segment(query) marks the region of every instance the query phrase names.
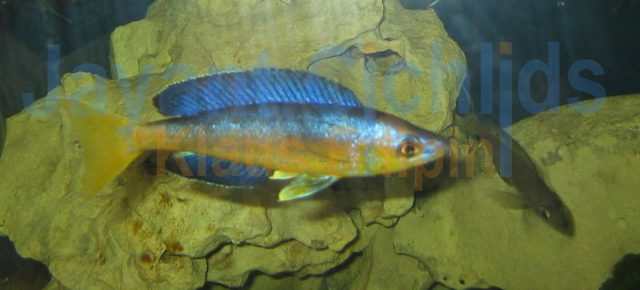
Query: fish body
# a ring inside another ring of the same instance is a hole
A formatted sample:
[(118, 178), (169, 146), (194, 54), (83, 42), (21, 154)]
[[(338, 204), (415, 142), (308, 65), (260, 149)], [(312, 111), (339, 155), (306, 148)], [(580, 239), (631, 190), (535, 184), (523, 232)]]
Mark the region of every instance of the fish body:
[[(363, 107), (347, 107), (339, 105), (274, 103), (229, 108), (207, 112), (194, 116), (176, 118), (135, 126), (133, 132), (136, 148), (145, 150), (190, 151), (275, 170), (344, 177), (367, 176), (395, 172), (425, 163), (443, 155), (446, 142), (436, 135), (388, 114)], [(401, 155), (402, 146), (414, 146), (415, 155)], [(162, 143), (148, 141), (157, 139), (161, 135)]]
[[(477, 136), (489, 141), (496, 148), (511, 148), (511, 173), (509, 176), (505, 175), (499, 159), (500, 154), (492, 154), (493, 162), (503, 180), (515, 189), (522, 197), (523, 206), (531, 209), (541, 218), (555, 229), (567, 235), (572, 236), (575, 232), (573, 219), (571, 214), (558, 195), (544, 182), (530, 157), (519, 143), (512, 139), (510, 135), (506, 133), (493, 122), (486, 118), (482, 118), (475, 114), (471, 113), (465, 116), (455, 115), (454, 120), (455, 126), (461, 128), (468, 136)], [(511, 146), (500, 146), (505, 142), (509, 142)], [(500, 136), (507, 136), (506, 140)]]
[(287, 200), (308, 196), (328, 186), (341, 177), (367, 176), (396, 172), (429, 162), (445, 155), (449, 146), (444, 138), (392, 115), (361, 106), (349, 90), (316, 75), (282, 70), (259, 70), (252, 72), (232, 73), (199, 78), (170, 86), (155, 98), (154, 102), (162, 113), (179, 116), (155, 122), (140, 124), (116, 115), (99, 112), (85, 104), (68, 100), (62, 101), (85, 154), (85, 168), (81, 182), (83, 190), (90, 195), (97, 193), (139, 156), (150, 151), (188, 152), (218, 158), (227, 162), (236, 162), (269, 170), (280, 170), (299, 174), (279, 195), (280, 200)]
[[(350, 107), (362, 107), (360, 101), (352, 91), (338, 83), (311, 73), (271, 68), (261, 68), (250, 71), (220, 73), (191, 79), (170, 85), (153, 98), (153, 103), (161, 114), (171, 117), (185, 117), (198, 115), (202, 113), (232, 107), (238, 107), (250, 105), (279, 103), (298, 104), (320, 104), (340, 105)], [(251, 187), (263, 183), (268, 179), (274, 179), (281, 171), (273, 172), (258, 166), (223, 159), (218, 157), (190, 152), (177, 152), (169, 156), (165, 165), (167, 170), (189, 178), (199, 179), (217, 185), (237, 187)]]

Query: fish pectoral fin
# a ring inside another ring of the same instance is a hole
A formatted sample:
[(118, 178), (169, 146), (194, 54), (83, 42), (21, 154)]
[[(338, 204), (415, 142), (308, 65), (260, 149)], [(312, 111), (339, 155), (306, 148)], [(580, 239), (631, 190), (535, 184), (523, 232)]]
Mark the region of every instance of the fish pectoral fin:
[(300, 175), (299, 173), (291, 172), (277, 170), (272, 173), (272, 175), (268, 178), (271, 180), (289, 180), (295, 178)]
[(279, 201), (287, 201), (307, 197), (312, 195), (328, 187), (332, 184), (338, 180), (338, 178), (334, 176), (315, 175), (307, 174), (300, 174), (290, 183), (280, 191), (279, 196)]
[(508, 209), (525, 209), (529, 207), (524, 198), (516, 193), (501, 190), (497, 190), (489, 194), (490, 198), (496, 202), (501, 206)]

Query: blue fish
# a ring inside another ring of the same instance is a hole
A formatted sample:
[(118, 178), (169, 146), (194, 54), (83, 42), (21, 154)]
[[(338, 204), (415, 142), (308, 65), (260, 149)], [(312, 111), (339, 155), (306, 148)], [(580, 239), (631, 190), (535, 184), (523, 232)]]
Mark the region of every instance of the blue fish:
[[(342, 85), (310, 73), (271, 69), (262, 69), (248, 72), (227, 73), (202, 77), (171, 85), (153, 99), (160, 112), (173, 117), (155, 122), (141, 123), (113, 114), (98, 111), (89, 105), (70, 99), (60, 99), (61, 105), (68, 113), (70, 123), (84, 152), (84, 173), (81, 177), (80, 186), (87, 195), (98, 193), (136, 159), (152, 150), (167, 152), (194, 152), (219, 158), (210, 163), (211, 173), (215, 174), (217, 165), (241, 170), (232, 175), (205, 176), (207, 180), (243, 184), (258, 182), (262, 170), (279, 170), (299, 174), (279, 192), (279, 200), (284, 201), (308, 196), (327, 187), (340, 178), (370, 176), (391, 173), (421, 165), (441, 157), (448, 151), (448, 141), (444, 138), (390, 114), (361, 106), (354, 94)], [(198, 158), (191, 153), (179, 153), (178, 157)], [(186, 161), (187, 167), (193, 167), (196, 163)], [(174, 157), (175, 165), (180, 167), (180, 160)]]
[[(153, 103), (161, 114), (168, 116), (178, 116), (182, 117), (193, 116), (203, 112), (216, 110), (220, 108), (272, 103), (344, 105), (350, 107), (362, 107), (361, 103), (355, 94), (349, 89), (338, 83), (317, 75), (304, 72), (283, 69), (261, 68), (248, 72), (233, 72), (217, 74), (188, 80), (170, 85), (154, 98)], [(218, 185), (236, 187), (249, 187), (261, 184), (268, 180), (271, 172), (265, 168), (254, 166), (190, 152), (180, 152), (169, 155), (165, 165), (167, 170), (183, 176), (208, 182)]]

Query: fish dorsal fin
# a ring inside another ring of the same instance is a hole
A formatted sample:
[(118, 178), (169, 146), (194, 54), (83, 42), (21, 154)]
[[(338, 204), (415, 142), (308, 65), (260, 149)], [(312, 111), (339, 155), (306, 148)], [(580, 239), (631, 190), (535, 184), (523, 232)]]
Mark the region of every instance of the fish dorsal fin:
[(228, 107), (270, 103), (295, 103), (332, 104), (353, 107), (360, 107), (361, 103), (354, 93), (343, 85), (312, 73), (282, 69), (262, 68), (249, 71), (220, 73), (191, 79), (171, 85), (154, 97), (153, 101), (160, 113), (170, 116), (193, 116), (205, 111), (215, 110)]

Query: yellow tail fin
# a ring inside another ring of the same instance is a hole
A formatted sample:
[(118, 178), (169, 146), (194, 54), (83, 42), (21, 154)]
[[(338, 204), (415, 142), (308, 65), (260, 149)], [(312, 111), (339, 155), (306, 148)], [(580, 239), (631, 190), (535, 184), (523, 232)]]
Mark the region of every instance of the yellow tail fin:
[(133, 147), (131, 140), (131, 133), (121, 129), (133, 123), (130, 120), (120, 116), (100, 111), (86, 104), (72, 100), (62, 100), (62, 107), (67, 111), (73, 135), (77, 137), (84, 152), (84, 170), (81, 176), (81, 188), (87, 196), (93, 196), (102, 190), (134, 161), (142, 152), (138, 149)]

